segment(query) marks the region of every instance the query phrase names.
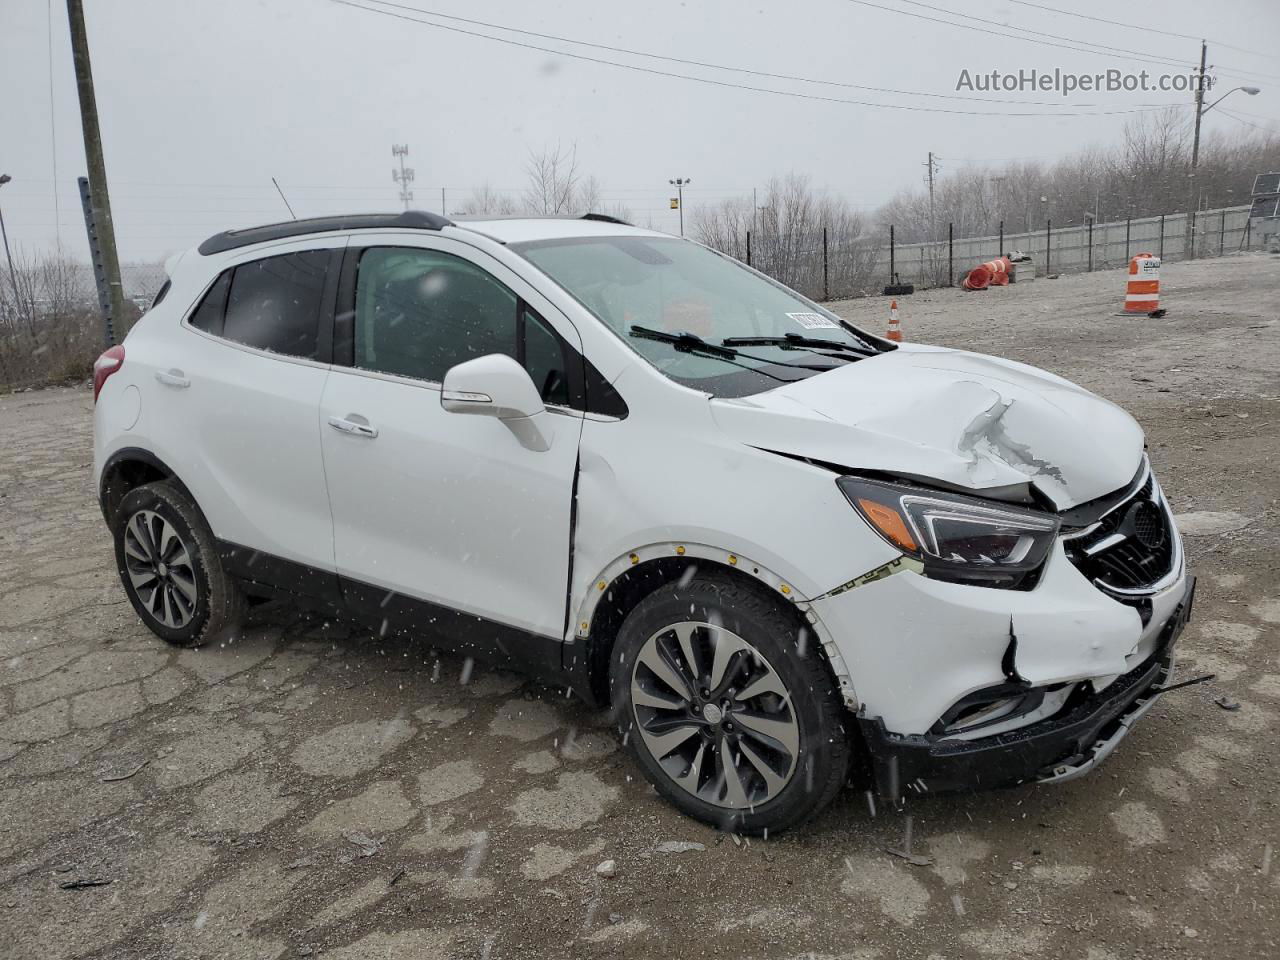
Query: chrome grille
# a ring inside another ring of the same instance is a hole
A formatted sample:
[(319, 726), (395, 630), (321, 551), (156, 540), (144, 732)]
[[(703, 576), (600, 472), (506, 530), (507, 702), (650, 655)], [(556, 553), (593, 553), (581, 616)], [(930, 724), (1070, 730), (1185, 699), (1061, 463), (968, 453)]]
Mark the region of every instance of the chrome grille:
[(1064, 547), (1068, 557), (1083, 574), (1103, 589), (1129, 595), (1156, 590), (1180, 561), (1180, 552), (1166, 500), (1149, 469), (1146, 480), (1132, 496), (1115, 507), (1086, 530), (1064, 536)]

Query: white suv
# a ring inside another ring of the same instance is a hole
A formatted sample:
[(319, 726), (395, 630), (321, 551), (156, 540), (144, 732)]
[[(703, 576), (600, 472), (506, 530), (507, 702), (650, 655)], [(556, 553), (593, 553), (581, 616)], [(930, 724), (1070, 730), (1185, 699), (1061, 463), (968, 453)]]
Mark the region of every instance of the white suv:
[(170, 279), (150, 312), (95, 367), (95, 475), (125, 591), (148, 628), (170, 643), (198, 646), (235, 625), (249, 596), (285, 595), (435, 644), (524, 669), (614, 710), (621, 735), (656, 788), (689, 815), (741, 831), (781, 830), (816, 813), (854, 772), (895, 802), (907, 792), (1071, 779), (1099, 762), (1157, 697), (1194, 594), (1170, 511), (1147, 464), (1141, 429), (1123, 410), (1050, 373), (969, 352), (883, 341), (733, 260), (697, 244), (603, 218), (452, 221), (414, 212), (300, 221), (220, 234), (167, 264)]

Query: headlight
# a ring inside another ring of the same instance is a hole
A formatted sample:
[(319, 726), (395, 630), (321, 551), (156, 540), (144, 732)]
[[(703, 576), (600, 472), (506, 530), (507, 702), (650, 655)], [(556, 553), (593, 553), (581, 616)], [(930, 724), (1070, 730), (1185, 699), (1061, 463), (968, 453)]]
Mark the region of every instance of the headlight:
[(892, 546), (923, 562), (925, 575), (937, 579), (1002, 588), (1029, 588), (1053, 543), (1059, 528), (1059, 519), (1049, 514), (1010, 507), (996, 507), (975, 498), (855, 477), (841, 477), (837, 482), (841, 490), (870, 526)]

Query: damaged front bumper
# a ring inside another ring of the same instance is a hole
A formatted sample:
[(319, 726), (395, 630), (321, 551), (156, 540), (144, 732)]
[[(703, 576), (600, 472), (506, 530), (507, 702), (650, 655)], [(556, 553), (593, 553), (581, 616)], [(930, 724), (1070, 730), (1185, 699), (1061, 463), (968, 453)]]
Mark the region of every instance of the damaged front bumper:
[(1179, 600), (1160, 631), (1155, 649), (1142, 663), (1095, 693), (1085, 685), (1055, 716), (1015, 730), (979, 739), (966, 740), (930, 735), (904, 735), (888, 732), (881, 717), (858, 716), (876, 790), (881, 796), (895, 802), (912, 793), (939, 792), (1008, 786), (1029, 782), (1063, 782), (1083, 775), (1107, 757), (1138, 719), (1153, 705), (1172, 670), (1172, 648), (1191, 614), (1196, 578), (1187, 577)]

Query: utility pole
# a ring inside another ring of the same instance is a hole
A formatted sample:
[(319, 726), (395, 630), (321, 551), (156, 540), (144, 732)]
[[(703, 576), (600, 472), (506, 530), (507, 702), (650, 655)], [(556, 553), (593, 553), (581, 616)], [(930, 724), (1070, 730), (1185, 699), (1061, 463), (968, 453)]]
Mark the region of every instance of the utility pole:
[(935, 174), (937, 167), (933, 152), (929, 151), (926, 163), (929, 198), (929, 216), (930, 238), (936, 241), (937, 237), (936, 232), (934, 197), (935, 191)]
[(1232, 88), (1207, 106), (1204, 103), (1207, 44), (1202, 40), (1200, 63), (1194, 98), (1195, 118), (1192, 153), (1188, 177), (1189, 185), (1189, 195), (1184, 244), (1184, 259), (1194, 255), (1193, 242), (1194, 220), (1195, 212), (1199, 209), (1203, 191), (1198, 189), (1196, 181), (1202, 117), (1233, 93), (1240, 90), (1248, 95), (1255, 96), (1261, 92), (1261, 88), (1254, 86), (1240, 86)]
[(691, 178), (677, 178), (669, 180), (669, 184), (677, 186), (678, 195), (676, 199), (676, 205), (679, 212), (680, 236), (684, 237), (683, 218), (683, 186), (691, 183)]
[(109, 327), (113, 321), (122, 321), (124, 316), (122, 283), (109, 196), (87, 37), (81, 0), (67, 0), (68, 15), (82, 126), (92, 212), (97, 231), (103, 271), (108, 289), (109, 315), (107, 319)]
[(1199, 71), (1195, 85), (1194, 102), (1195, 116), (1192, 154), (1188, 179), (1189, 190), (1188, 207), (1185, 220), (1185, 230), (1183, 259), (1189, 259), (1194, 256), (1194, 211), (1197, 196), (1196, 181), (1201, 125), (1203, 110), (1205, 72), (1206, 68), (1207, 44), (1202, 39)]
[(410, 205), (413, 200), (413, 193), (409, 185), (414, 181), (414, 170), (405, 166), (404, 157), (408, 155), (409, 149), (407, 145), (392, 145), (392, 153), (399, 161), (399, 170), (393, 168), (392, 177), (394, 182), (400, 186), (400, 192), (399, 197), (403, 204), (406, 211), (410, 209)]
[[(8, 269), (14, 295), (15, 327), (17, 317), (22, 309), (21, 298), (18, 286), (12, 258), (3, 219), (2, 211), (0, 214), (0, 235), (3, 239), (3, 245), (8, 265)], [(11, 177), (4, 173), (0, 178), (0, 187), (11, 181)]]

